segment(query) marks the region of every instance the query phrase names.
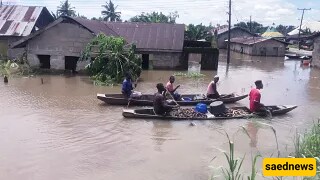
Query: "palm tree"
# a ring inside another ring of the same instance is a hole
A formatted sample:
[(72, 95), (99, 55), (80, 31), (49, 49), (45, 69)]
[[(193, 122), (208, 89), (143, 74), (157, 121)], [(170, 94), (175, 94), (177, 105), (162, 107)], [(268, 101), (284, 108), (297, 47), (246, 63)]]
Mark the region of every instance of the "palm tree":
[(69, 0), (64, 1), (66, 2), (61, 2), (61, 5), (59, 6), (57, 11), (58, 17), (63, 16), (76, 16), (74, 8), (75, 7), (71, 7), (71, 4), (67, 1)]
[(116, 12), (116, 10), (118, 6), (115, 6), (111, 0), (109, 0), (109, 4), (107, 1), (106, 4), (107, 5), (103, 5), (101, 6), (105, 8), (106, 9), (101, 12), (101, 13), (104, 17), (103, 18), (104, 21), (110, 21), (114, 22), (117, 21), (121, 21), (121, 12)]

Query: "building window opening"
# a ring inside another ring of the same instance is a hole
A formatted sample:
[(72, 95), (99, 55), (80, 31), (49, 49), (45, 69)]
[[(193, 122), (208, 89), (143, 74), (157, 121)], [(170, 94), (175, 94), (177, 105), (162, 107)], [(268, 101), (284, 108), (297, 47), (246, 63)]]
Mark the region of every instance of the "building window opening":
[(79, 59), (79, 57), (69, 56), (65, 56), (65, 70), (71, 70), (72, 72), (76, 72), (77, 63)]
[(142, 54), (142, 69), (144, 70), (148, 70), (149, 68), (149, 54)]
[(38, 57), (40, 64), (40, 68), (43, 69), (50, 69), (50, 65), (51, 67), (50, 62), (50, 55), (38, 55)]

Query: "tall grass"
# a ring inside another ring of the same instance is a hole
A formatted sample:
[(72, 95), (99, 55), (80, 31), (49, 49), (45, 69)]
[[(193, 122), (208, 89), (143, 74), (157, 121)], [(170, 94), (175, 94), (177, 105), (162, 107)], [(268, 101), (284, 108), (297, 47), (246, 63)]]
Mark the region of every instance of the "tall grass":
[(319, 122), (314, 123), (311, 129), (312, 130), (307, 131), (302, 134), (296, 133), (295, 142), (294, 147), (295, 145), (295, 149), (294, 156), (298, 158), (315, 158), (317, 162), (317, 175), (314, 177), (309, 177), (304, 179), (315, 179), (319, 180), (320, 178), (320, 120), (317, 121)]
[(230, 139), (228, 135), (229, 134), (226, 134), (228, 139), (229, 147), (229, 154), (225, 152), (224, 153), (225, 156), (227, 160), (229, 166), (227, 167), (229, 168), (222, 168), (222, 171), (225, 177), (225, 179), (230, 180), (238, 180), (243, 176), (240, 174), (240, 170), (245, 157), (245, 154), (243, 158), (239, 159), (235, 159), (234, 148), (234, 144)]
[[(292, 155), (297, 158), (315, 158), (317, 162), (317, 175), (314, 177), (302, 177), (302, 179), (309, 180), (320, 180), (320, 119), (318, 122), (313, 124), (312, 128), (308, 131), (307, 131), (302, 134), (297, 133), (294, 143), (295, 151)], [(224, 152), (228, 164), (226, 167), (222, 167), (222, 172), (226, 180), (238, 180), (242, 179), (255, 180), (258, 174), (256, 166), (257, 159), (263, 157), (260, 155), (256, 155), (251, 159), (252, 163), (250, 176), (248, 176), (245, 179), (244, 176), (240, 171), (245, 158), (245, 154), (242, 158), (235, 158), (235, 148), (234, 144), (230, 139), (228, 134), (226, 133), (228, 140), (229, 148), (229, 152)], [(271, 129), (274, 135), (276, 143), (277, 153), (277, 157), (280, 157), (280, 153), (278, 141), (277, 134), (276, 130), (271, 126), (267, 124), (261, 123), (256, 122), (258, 126), (262, 125), (266, 127)], [(242, 126), (243, 132), (250, 138), (250, 134), (246, 128)], [(284, 179), (283, 177), (273, 177), (278, 180)], [(213, 177), (212, 175), (211, 180), (218, 176)]]

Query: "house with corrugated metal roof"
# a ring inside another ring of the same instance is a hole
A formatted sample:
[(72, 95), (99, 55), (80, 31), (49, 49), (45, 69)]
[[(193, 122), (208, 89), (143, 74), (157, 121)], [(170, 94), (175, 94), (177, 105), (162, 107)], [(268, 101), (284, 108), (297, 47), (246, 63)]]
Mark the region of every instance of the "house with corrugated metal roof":
[(151, 66), (154, 69), (161, 69), (176, 68), (180, 67), (183, 59), (183, 53), (184, 33), (185, 25), (181, 24), (155, 23), (112, 22), (108, 22), (68, 17), (62, 17), (42, 29), (28, 36), (13, 44), (15, 48), (25, 48), (27, 52), (27, 57), (28, 61), (31, 66), (37, 66), (41, 68), (76, 70), (83, 69), (88, 62), (78, 61), (82, 52), (93, 37), (100, 33), (103, 33), (109, 36), (119, 36), (124, 37), (127, 42), (136, 44), (136, 53), (142, 56), (143, 63), (143, 68), (148, 70)]
[(255, 56), (284, 56), (285, 54), (285, 50), (287, 43), (284, 42), (276, 39), (271, 38), (257, 37), (241, 37), (239, 38), (232, 38), (230, 41), (230, 49), (233, 51), (239, 52), (240, 53), (247, 54)]
[(31, 6), (7, 5), (1, 5), (0, 8), (0, 59), (3, 59), (19, 57), (23, 54), (23, 49), (12, 49), (8, 46), (12, 43), (46, 26), (55, 20), (54, 19), (46, 7)]
[[(222, 49), (226, 49), (227, 47), (227, 41), (226, 41), (228, 38), (228, 27), (225, 28), (217, 30), (217, 40), (218, 48)], [(246, 29), (245, 29), (241, 27), (232, 27), (230, 31), (230, 38), (243, 37), (251, 37), (258, 36), (253, 33), (252, 33)]]

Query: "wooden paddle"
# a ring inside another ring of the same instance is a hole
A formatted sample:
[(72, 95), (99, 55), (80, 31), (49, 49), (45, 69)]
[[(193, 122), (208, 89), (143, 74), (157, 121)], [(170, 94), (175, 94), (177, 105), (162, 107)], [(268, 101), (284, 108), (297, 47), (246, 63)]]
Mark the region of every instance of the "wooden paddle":
[[(170, 92), (169, 93), (169, 94), (172, 99), (176, 104), (178, 107), (178, 112), (181, 108), (179, 105)], [(187, 116), (182, 110), (181, 112), (187, 117)], [(168, 93), (168, 91), (165, 92)]]
[[(134, 90), (136, 88), (137, 84), (139, 78), (138, 77), (134, 83), (134, 87), (135, 85)], [(131, 98), (129, 96), (128, 101), (127, 108), (128, 110), (131, 100)]]

